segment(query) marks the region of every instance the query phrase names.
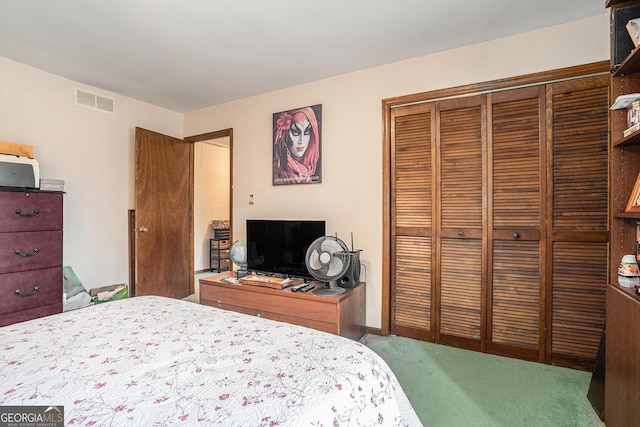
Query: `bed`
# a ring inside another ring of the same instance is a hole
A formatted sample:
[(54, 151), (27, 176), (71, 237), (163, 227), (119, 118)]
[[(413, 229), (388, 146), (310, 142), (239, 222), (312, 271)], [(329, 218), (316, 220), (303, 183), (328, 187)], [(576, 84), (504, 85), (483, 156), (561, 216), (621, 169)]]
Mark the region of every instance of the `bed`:
[(385, 362), (363, 344), (345, 338), (298, 326), (163, 297), (141, 296), (75, 310), (0, 328), (0, 405), (64, 405), (65, 424), (76, 426), (167, 426), (171, 425), (236, 426), (422, 426), (396, 378)]

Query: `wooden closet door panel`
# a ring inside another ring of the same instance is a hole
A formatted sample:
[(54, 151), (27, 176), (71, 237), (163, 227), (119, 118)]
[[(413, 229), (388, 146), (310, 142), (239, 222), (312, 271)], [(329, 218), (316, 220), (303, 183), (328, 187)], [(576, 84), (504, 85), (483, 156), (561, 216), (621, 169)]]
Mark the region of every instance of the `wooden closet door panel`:
[(431, 327), (431, 239), (417, 236), (397, 236), (395, 250), (397, 262), (394, 277), (394, 303), (392, 332), (405, 336), (409, 336), (430, 341), (432, 336)]
[(553, 184), (549, 217), (553, 228), (549, 251), (552, 265), (547, 291), (548, 342), (546, 359), (550, 363), (586, 369), (592, 369), (605, 320), (605, 295), (607, 283), (607, 255), (609, 238), (608, 219), (608, 118), (609, 110), (608, 87), (609, 77), (599, 76), (549, 85), (548, 94), (552, 103), (548, 126), (553, 144), (551, 151), (550, 172)]
[(544, 182), (545, 178), (544, 85), (507, 91), (491, 95), (489, 118), (490, 126), (489, 142), (490, 162), (489, 203), (490, 243), (490, 285), (487, 292), (488, 316), (487, 322), (488, 348), (489, 352), (533, 360), (543, 360), (542, 307), (544, 287), (544, 261), (541, 241), (544, 234)]
[(438, 125), (439, 134), (440, 204), (440, 225), (442, 229), (465, 230), (482, 230), (483, 190), (483, 137), (484, 129), (483, 118), (485, 114), (481, 103), (486, 97), (473, 97), (460, 100), (439, 102)]
[(437, 273), (438, 293), (437, 311), (438, 325), (438, 335), (435, 341), (478, 350), (483, 348), (483, 276), (485, 272), (483, 265), (483, 225), (485, 220), (484, 187), (484, 173), (486, 129), (485, 125), (486, 113), (485, 95), (439, 102), (436, 122), (438, 127), (437, 154), (439, 185), (436, 200), (439, 206), (437, 219), (439, 232), (437, 254), (439, 269)]
[(438, 342), (455, 345), (460, 347), (479, 350), (481, 346), (482, 308), (482, 241), (478, 239), (441, 239), (441, 266), (442, 274), (440, 282), (439, 319), (440, 325)]
[[(541, 271), (539, 267), (540, 261), (540, 243), (536, 241), (498, 241), (493, 243), (493, 258), (490, 342), (489, 350), (494, 353), (506, 355), (511, 355), (536, 361), (539, 357), (541, 335), (540, 318), (540, 285)], [(519, 260), (514, 263), (514, 256)]]
[(431, 269), (432, 249), (432, 150), (433, 104), (396, 108), (392, 114), (392, 212), (392, 235), (391, 332), (397, 334), (432, 341), (431, 301), (432, 277)]

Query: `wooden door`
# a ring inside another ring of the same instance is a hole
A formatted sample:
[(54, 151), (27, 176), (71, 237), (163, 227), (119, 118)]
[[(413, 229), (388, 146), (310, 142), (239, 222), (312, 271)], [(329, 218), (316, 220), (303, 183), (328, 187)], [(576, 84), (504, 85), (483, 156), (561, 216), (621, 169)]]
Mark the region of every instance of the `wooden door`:
[(435, 221), (436, 232), (434, 261), (434, 281), (438, 284), (434, 298), (436, 314), (436, 342), (477, 350), (484, 350), (484, 305), (483, 300), (486, 270), (483, 260), (487, 255), (483, 239), (483, 229), (486, 223), (486, 195), (484, 191), (486, 179), (486, 125), (486, 96), (481, 95), (438, 102), (436, 114), (436, 174), (439, 184), (435, 189)]
[(135, 223), (135, 295), (158, 295), (176, 298), (183, 298), (193, 293), (193, 249), (192, 210), (192, 174), (193, 145), (182, 140), (136, 127), (135, 142), (135, 172), (136, 200)]
[(560, 82), (549, 85), (547, 97), (551, 105), (547, 127), (553, 144), (549, 149), (548, 173), (552, 181), (548, 217), (552, 228), (547, 250), (549, 264), (546, 293), (547, 321), (547, 362), (566, 366), (592, 369), (605, 321), (605, 304), (608, 268), (609, 231), (608, 214), (608, 168), (609, 162), (608, 139), (609, 75), (600, 75), (573, 81)]
[(391, 256), (382, 269), (389, 272), (390, 329), (392, 333), (487, 352), (588, 370), (593, 366), (604, 324), (604, 295), (607, 281), (609, 233), (608, 219), (608, 75), (589, 76), (557, 74), (556, 82), (526, 85), (479, 94), (476, 86), (459, 97), (453, 91), (437, 91), (426, 101), (420, 96), (391, 100), (387, 122), (388, 147), (389, 209), (389, 239), (384, 242)]
[(542, 216), (546, 210), (546, 172), (545, 94), (545, 86), (540, 86), (497, 92), (489, 95), (489, 136), (488, 141), (490, 180), (489, 178), (488, 229), (488, 266), (487, 307), (487, 352), (537, 361), (544, 360), (543, 308), (546, 266), (544, 252), (546, 226)]
[(429, 341), (433, 340), (431, 303), (432, 286), (432, 160), (434, 104), (427, 104), (393, 109), (391, 123), (392, 145), (392, 174), (391, 178), (392, 194), (392, 248), (391, 261), (392, 267), (391, 292), (392, 296), (391, 317), (391, 331), (395, 334)]

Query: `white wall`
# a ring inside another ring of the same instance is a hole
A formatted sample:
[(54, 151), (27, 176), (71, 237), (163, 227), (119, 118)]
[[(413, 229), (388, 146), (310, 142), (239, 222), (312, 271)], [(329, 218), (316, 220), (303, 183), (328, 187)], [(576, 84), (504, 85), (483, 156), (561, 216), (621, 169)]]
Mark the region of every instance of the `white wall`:
[[(128, 283), (128, 209), (134, 208), (134, 130), (136, 126), (182, 138), (182, 115), (134, 100), (79, 84), (0, 57), (0, 140), (34, 145), (34, 158), (39, 162), (42, 178), (65, 180), (64, 215), (64, 244), (63, 263), (72, 267), (87, 288), (119, 283)], [(74, 105), (74, 86), (103, 96), (115, 98), (115, 114), (105, 113)]]
[(221, 138), (219, 142), (226, 143), (227, 147), (219, 146), (204, 142), (195, 143), (194, 157), (194, 271), (201, 271), (209, 268), (209, 239), (213, 237), (212, 219), (228, 220), (230, 212), (229, 193), (230, 171), (230, 151), (228, 147), (229, 137)]
[[(492, 80), (605, 60), (609, 58), (608, 15), (604, 12), (601, 16), (476, 45), (400, 62), (290, 88), (186, 114), (184, 120), (184, 135), (192, 135), (229, 128), (234, 130), (233, 176), (234, 188), (233, 216), (234, 238), (245, 238), (245, 218), (326, 219), (328, 234), (336, 233), (348, 242), (349, 233), (353, 232), (356, 247), (363, 250), (361, 256), (367, 271), (367, 326), (381, 328), (383, 195), (382, 190), (382, 100), (386, 98)], [(273, 113), (321, 103), (323, 108), (322, 149), (322, 184), (283, 186), (271, 186), (271, 123)], [(254, 205), (248, 205), (249, 193), (256, 196)]]

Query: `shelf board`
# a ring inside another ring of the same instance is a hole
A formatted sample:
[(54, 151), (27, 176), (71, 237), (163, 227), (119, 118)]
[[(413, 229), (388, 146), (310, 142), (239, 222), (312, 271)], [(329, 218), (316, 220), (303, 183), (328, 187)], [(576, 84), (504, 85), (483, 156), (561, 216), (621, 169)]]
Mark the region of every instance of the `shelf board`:
[(628, 295), (636, 300), (640, 302), (640, 294), (638, 294), (635, 288), (622, 287), (617, 283), (610, 284), (619, 290), (624, 293)]
[(631, 219), (636, 219), (640, 220), (640, 212), (618, 212), (613, 214), (614, 218)]
[(617, 69), (613, 71), (612, 76), (615, 77), (619, 77), (628, 74), (638, 73), (640, 70), (640, 47), (636, 47), (622, 63)]
[(613, 147), (627, 145), (633, 145), (640, 144), (640, 131), (637, 131), (625, 137), (624, 137), (619, 141), (611, 143)]

